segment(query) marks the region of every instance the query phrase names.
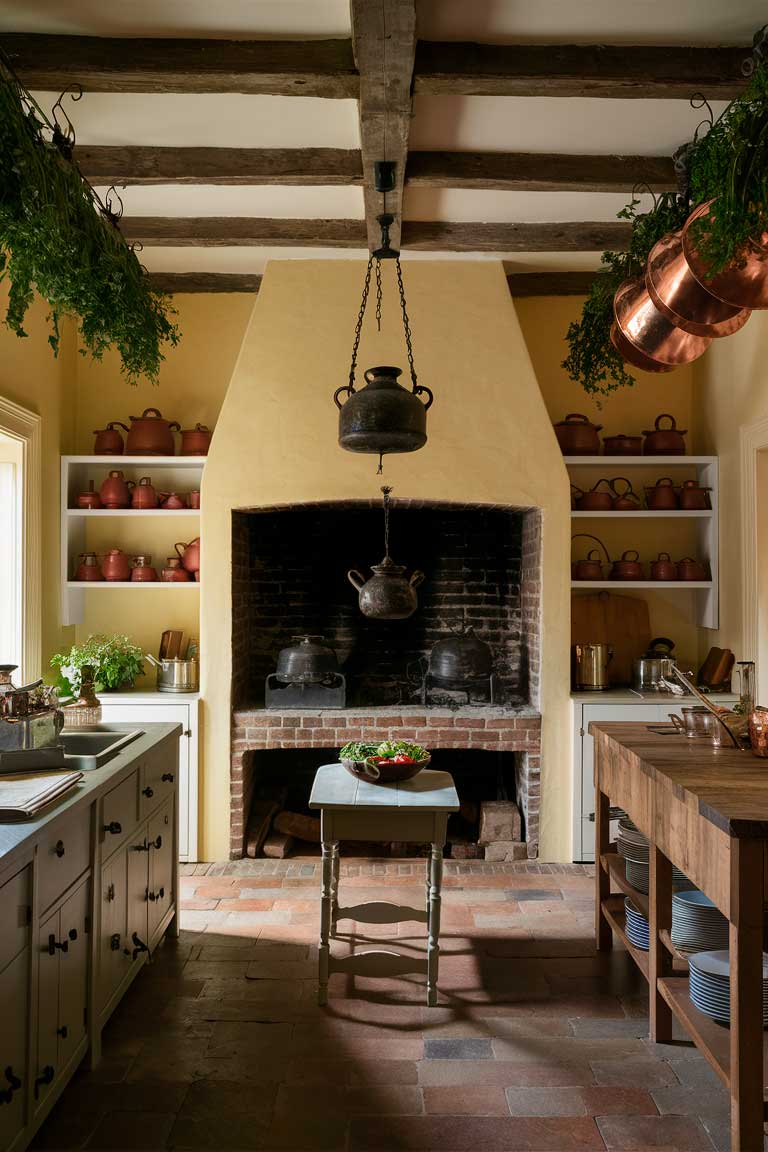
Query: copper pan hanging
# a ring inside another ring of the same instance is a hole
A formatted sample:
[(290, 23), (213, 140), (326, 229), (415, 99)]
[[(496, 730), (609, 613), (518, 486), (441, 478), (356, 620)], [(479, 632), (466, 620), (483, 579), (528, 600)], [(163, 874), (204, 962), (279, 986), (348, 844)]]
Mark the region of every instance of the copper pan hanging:
[(636, 349), (660, 365), (672, 368), (689, 363), (701, 356), (711, 343), (711, 338), (692, 335), (675, 326), (654, 304), (642, 279), (625, 281), (617, 290), (614, 299), (614, 314), (617, 327), (624, 337)]
[(748, 308), (739, 309), (722, 301), (708, 291), (693, 276), (683, 253), (682, 235), (680, 231), (668, 234), (658, 241), (649, 254), (645, 274), (645, 284), (652, 301), (668, 320), (684, 331), (696, 336), (718, 338), (730, 335), (742, 328), (751, 314)]
[(611, 325), (610, 334), (611, 341), (619, 354), (625, 362), (638, 369), (653, 373), (661, 373), (672, 371), (674, 366), (661, 364), (642, 353), (626, 339), (614, 320)]
[(768, 309), (768, 232), (763, 232), (758, 241), (753, 242), (746, 254), (745, 262), (742, 267), (733, 266), (713, 276), (709, 276), (706, 263), (697, 251), (695, 235), (697, 230), (693, 226), (709, 214), (712, 201), (708, 201), (695, 209), (688, 218), (682, 229), (683, 254), (694, 277), (708, 292), (724, 302), (738, 308), (751, 309)]

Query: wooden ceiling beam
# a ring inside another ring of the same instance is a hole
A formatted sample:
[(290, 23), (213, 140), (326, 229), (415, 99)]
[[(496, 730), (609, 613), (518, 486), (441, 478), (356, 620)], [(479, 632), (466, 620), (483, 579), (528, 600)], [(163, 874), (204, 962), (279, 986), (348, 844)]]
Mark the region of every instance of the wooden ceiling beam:
[[(217, 217), (188, 218), (135, 216), (122, 218), (119, 225), (127, 239), (148, 246), (221, 247), (319, 247), (365, 249), (367, 241), (366, 223), (362, 220)], [(479, 223), (427, 221), (406, 221), (403, 226), (403, 247), (411, 250), (464, 252), (561, 251), (600, 251), (607, 248), (620, 249), (627, 243), (631, 225), (624, 221), (543, 223)]]
[(562, 296), (587, 295), (594, 280), (601, 273), (594, 271), (553, 271), (530, 273), (514, 273), (506, 276), (510, 292), (513, 297)]
[(406, 175), (406, 187), (545, 191), (630, 192), (637, 184), (646, 183), (656, 191), (673, 190), (677, 187), (672, 159), (667, 157), (512, 153), (428, 152), (409, 153)]
[(202, 272), (178, 273), (150, 272), (148, 276), (152, 287), (162, 292), (171, 293), (258, 293), (263, 276), (256, 274), (206, 273)]
[(192, 147), (101, 146), (77, 145), (74, 156), (87, 179), (94, 185), (146, 185), (167, 184), (321, 186), (363, 184), (360, 151), (325, 148), (265, 149)]
[[(411, 112), (411, 92), (416, 43), (415, 0), (351, 0), (352, 42), (355, 62), (359, 73), (359, 111), (365, 208), (369, 251), (381, 247), (381, 229), (377, 219), (385, 211), (395, 218), (390, 230), (390, 245), (399, 249), (402, 206)], [(374, 183), (374, 163), (387, 160), (394, 164), (394, 188), (386, 193), (377, 192)]]
[(413, 89), (415, 95), (485, 95), (489, 96), (687, 99), (700, 90), (710, 99), (729, 100), (743, 91), (746, 82), (741, 73), (741, 63), (750, 54), (750, 47), (695, 47), (628, 45), (481, 44), (466, 42), (418, 41)]
[(29, 89), (59, 91), (76, 82), (89, 92), (182, 93), (235, 93), (336, 98), (357, 98), (360, 83), (352, 56), (351, 41), (342, 39), (283, 41), (140, 38), (109, 38), (16, 33), (0, 35), (0, 40), (21, 80)]

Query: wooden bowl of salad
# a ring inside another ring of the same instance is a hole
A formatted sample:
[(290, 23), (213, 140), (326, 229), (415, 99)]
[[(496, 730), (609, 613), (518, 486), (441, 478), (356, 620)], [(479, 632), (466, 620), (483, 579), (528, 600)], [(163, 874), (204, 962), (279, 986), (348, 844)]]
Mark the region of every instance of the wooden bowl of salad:
[(377, 745), (358, 744), (345, 746), (341, 751), (340, 760), (346, 770), (359, 779), (376, 784), (385, 784), (408, 780), (415, 776), (431, 763), (431, 754), (419, 746), (407, 742), (387, 741)]

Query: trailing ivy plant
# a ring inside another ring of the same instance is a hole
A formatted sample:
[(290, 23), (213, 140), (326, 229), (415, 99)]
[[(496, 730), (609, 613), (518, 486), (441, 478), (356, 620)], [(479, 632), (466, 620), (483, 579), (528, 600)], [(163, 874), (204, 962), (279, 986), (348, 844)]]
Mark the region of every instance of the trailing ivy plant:
[(685, 202), (674, 193), (668, 192), (656, 197), (652, 211), (638, 214), (639, 201), (636, 197), (618, 214), (618, 218), (630, 220), (632, 227), (628, 250), (621, 252), (604, 251), (601, 258), (602, 271), (594, 277), (579, 320), (570, 323), (566, 337), (570, 352), (562, 364), (571, 379), (591, 395), (606, 396), (624, 386), (632, 386), (637, 382), (609, 338), (613, 317), (614, 294), (622, 282), (640, 274), (653, 247), (664, 235), (681, 227), (687, 215)]
[(5, 322), (18, 336), (26, 336), (23, 322), (36, 290), (50, 305), (50, 345), (58, 354), (61, 320), (71, 316), (77, 324), (82, 352), (100, 360), (106, 347), (116, 346), (121, 358), (123, 372), (132, 383), (142, 376), (156, 382), (165, 344), (176, 345), (180, 332), (170, 317), (175, 314), (168, 298), (153, 290), (134, 250), (125, 241), (111, 212), (100, 201), (71, 158), (71, 137), (56, 124), (50, 123), (0, 55), (0, 279), (8, 279), (11, 288)]

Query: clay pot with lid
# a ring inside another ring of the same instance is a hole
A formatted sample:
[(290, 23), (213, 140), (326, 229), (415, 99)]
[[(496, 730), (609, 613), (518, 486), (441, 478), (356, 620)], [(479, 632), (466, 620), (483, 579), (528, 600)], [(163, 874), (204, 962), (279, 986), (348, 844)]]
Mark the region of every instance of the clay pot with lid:
[(706, 581), (708, 577), (707, 571), (705, 565), (699, 561), (690, 557), (686, 557), (677, 562), (677, 579), (683, 581)]
[(106, 479), (102, 482), (99, 493), (102, 505), (107, 508), (128, 508), (131, 501), (131, 491), (135, 486), (134, 481), (126, 481), (122, 470), (111, 470)]
[(675, 562), (671, 560), (670, 554), (666, 552), (660, 552), (656, 560), (650, 562), (650, 576), (651, 580), (665, 581), (673, 581), (677, 579), (677, 566)]
[(322, 636), (307, 634), (294, 637), (295, 643), (281, 650), (278, 655), (275, 677), (284, 684), (297, 683), (320, 683), (339, 671), (337, 658), (334, 650), (330, 647)]
[[(615, 477), (610, 482), (610, 486), (613, 493), (612, 506), (612, 510), (617, 511), (634, 511), (639, 509), (640, 505), (640, 497), (634, 493), (631, 482), (628, 478), (622, 477)], [(624, 487), (621, 492), (616, 486), (623, 483)]]
[(97, 509), (101, 507), (101, 499), (99, 494), (94, 491), (94, 480), (89, 480), (89, 487), (87, 491), (79, 494), (76, 499), (77, 507), (87, 509)]
[(601, 425), (592, 424), (586, 415), (575, 413), (570, 413), (563, 420), (554, 424), (555, 433), (563, 455), (598, 455), (600, 448), (600, 441), (598, 433), (603, 429)]
[(103, 581), (103, 576), (98, 562), (98, 558), (96, 552), (86, 552), (79, 555), (79, 563), (74, 577), (76, 581), (91, 582)]
[(409, 579), (405, 577), (406, 568), (396, 564), (388, 554), (380, 564), (370, 566), (374, 575), (366, 581), (363, 575), (358, 570), (352, 569), (347, 574), (348, 580), (358, 592), (359, 606), (362, 613), (369, 617), (379, 619), (405, 619), (411, 616), (418, 606), (416, 589), (425, 579), (424, 573), (416, 570)]
[(124, 451), (124, 442), (120, 432), (116, 429), (121, 428), (128, 432), (127, 426), (119, 420), (108, 423), (105, 429), (99, 430), (94, 430), (95, 441), (94, 448), (94, 455), (122, 455)]
[(678, 499), (674, 483), (671, 477), (664, 477), (656, 481), (655, 486), (645, 486), (647, 508), (651, 510), (672, 510), (678, 508)]
[(162, 508), (168, 510), (179, 510), (185, 508), (186, 505), (182, 497), (175, 493), (168, 494), (163, 494), (162, 504)]
[(178, 556), (167, 557), (166, 566), (161, 569), (160, 577), (163, 582), (189, 582), (190, 576), (186, 569), (182, 567), (181, 562)]
[(200, 538), (198, 537), (188, 543), (177, 542), (174, 547), (183, 567), (190, 573), (198, 573), (200, 566)]
[(131, 425), (127, 438), (126, 450), (129, 455), (175, 455), (175, 442), (172, 432), (181, 430), (178, 422), (165, 420), (158, 409), (149, 407), (138, 417), (130, 417)]
[(705, 510), (710, 508), (709, 487), (699, 485), (698, 480), (685, 480), (679, 490), (679, 508), (686, 510)]
[(129, 557), (121, 550), (116, 547), (107, 551), (103, 558), (101, 568), (105, 581), (128, 581), (131, 577), (131, 568)]
[(197, 423), (194, 428), (181, 430), (181, 454), (206, 456), (208, 452), (212, 436), (212, 432), (205, 424)]
[(608, 578), (614, 580), (644, 580), (644, 569), (642, 564), (639, 560), (639, 554), (637, 550), (629, 549), (623, 552), (621, 558), (613, 561), (612, 567)]
[(700, 205), (691, 213), (683, 227), (682, 240), (683, 253), (689, 269), (696, 280), (707, 292), (724, 302), (739, 309), (768, 309), (768, 231), (755, 239), (743, 254), (743, 262), (740, 267), (736, 264), (711, 277), (706, 263), (700, 254), (697, 245), (697, 234), (700, 229), (705, 231), (707, 218), (716, 212), (716, 205), (713, 200)]
[(577, 533), (572, 536), (572, 542), (579, 537), (595, 541), (600, 546), (599, 550), (595, 548), (589, 550), (585, 559), (578, 559), (572, 562), (572, 579), (580, 580), (598, 581), (604, 579), (601, 555), (601, 549), (607, 563), (611, 562), (604, 544), (598, 538), (586, 533)]
[(638, 435), (630, 435), (622, 433), (603, 438), (603, 444), (605, 455), (625, 455), (629, 456), (640, 455), (642, 451), (642, 437)]
[(133, 508), (144, 509), (152, 509), (158, 507), (158, 498), (156, 490), (152, 485), (150, 476), (141, 477), (131, 494), (131, 504)]
[(130, 578), (132, 582), (148, 582), (157, 581), (157, 572), (151, 563), (151, 556), (147, 554), (134, 556), (131, 561), (131, 571)]
[[(610, 487), (610, 481), (602, 477), (588, 492), (583, 492), (576, 498), (576, 508), (581, 511), (604, 511), (611, 510), (613, 499), (613, 493)], [(600, 490), (601, 485), (607, 485), (605, 492)]]
[[(685, 455), (686, 451), (685, 436), (688, 430), (678, 429), (675, 418), (670, 414), (665, 413), (658, 415), (654, 423), (654, 429), (642, 432), (645, 439), (643, 449), (643, 455)], [(662, 420), (670, 421), (670, 427), (662, 428), (660, 424)]]

